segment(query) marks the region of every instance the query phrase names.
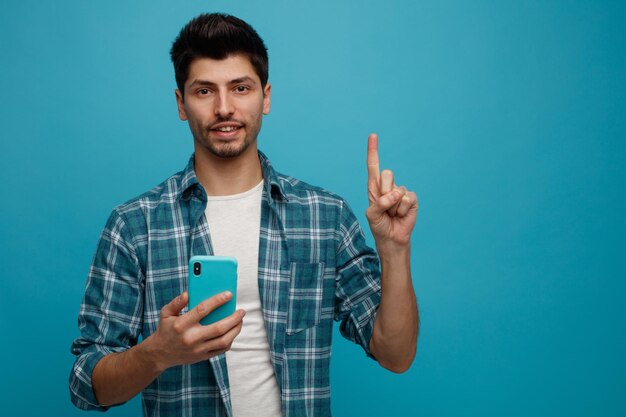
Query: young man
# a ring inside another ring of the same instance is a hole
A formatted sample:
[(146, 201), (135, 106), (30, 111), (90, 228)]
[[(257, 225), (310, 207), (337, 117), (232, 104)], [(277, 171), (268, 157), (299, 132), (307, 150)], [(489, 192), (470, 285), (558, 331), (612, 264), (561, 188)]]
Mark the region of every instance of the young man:
[[(70, 377), (71, 399), (78, 408), (100, 410), (123, 403), (142, 391), (144, 415), (155, 416), (293, 416), (330, 415), (329, 369), (333, 320), (341, 321), (341, 334), (362, 346), (366, 353), (392, 372), (404, 372), (415, 356), (418, 328), (418, 314), (410, 273), (410, 236), (416, 220), (417, 202), (415, 194), (394, 185), (392, 171), (379, 171), (376, 135), (370, 135), (367, 154), (369, 201), (367, 215), (379, 255), (366, 245), (356, 218), (344, 201), (336, 195), (276, 172), (265, 155), (257, 150), (257, 138), (263, 115), (270, 112), (271, 86), (268, 82), (268, 59), (264, 43), (248, 24), (232, 16), (206, 13), (192, 20), (182, 29), (171, 50), (177, 81), (176, 97), (180, 119), (189, 122), (195, 150), (186, 168), (150, 191), (114, 209), (101, 236), (89, 275), (79, 318), (80, 335), (71, 348), (77, 358)], [(215, 324), (203, 326), (198, 321), (231, 298), (230, 294), (218, 294), (188, 311), (187, 266), (191, 255), (234, 255), (238, 262), (237, 312)]]

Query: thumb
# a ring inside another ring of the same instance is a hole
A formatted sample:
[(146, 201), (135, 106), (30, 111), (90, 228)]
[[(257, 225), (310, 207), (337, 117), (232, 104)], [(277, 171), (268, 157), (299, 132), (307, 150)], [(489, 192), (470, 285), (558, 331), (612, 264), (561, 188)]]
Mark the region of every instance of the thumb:
[(188, 292), (183, 292), (182, 294), (175, 298), (169, 303), (162, 308), (161, 313), (161, 318), (169, 317), (174, 316), (178, 316), (182, 310), (188, 303)]
[(384, 213), (395, 205), (398, 201), (401, 196), (397, 190), (392, 190), (392, 191), (381, 196), (367, 209), (366, 214), (369, 221), (376, 221), (382, 217)]

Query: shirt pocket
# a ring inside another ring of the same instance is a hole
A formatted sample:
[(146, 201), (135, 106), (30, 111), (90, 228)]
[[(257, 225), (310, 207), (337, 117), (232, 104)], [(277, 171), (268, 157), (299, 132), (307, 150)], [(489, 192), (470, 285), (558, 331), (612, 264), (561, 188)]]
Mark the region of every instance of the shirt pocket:
[(296, 333), (317, 325), (320, 321), (323, 298), (323, 281), (324, 263), (301, 263), (291, 262), (290, 282), (286, 332), (288, 335)]

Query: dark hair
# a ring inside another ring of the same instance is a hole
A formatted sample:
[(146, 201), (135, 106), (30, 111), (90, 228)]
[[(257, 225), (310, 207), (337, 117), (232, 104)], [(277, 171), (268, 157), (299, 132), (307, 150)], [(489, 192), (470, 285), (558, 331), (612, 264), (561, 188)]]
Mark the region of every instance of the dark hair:
[(248, 24), (235, 16), (219, 13), (204, 13), (189, 21), (181, 30), (174, 42), (170, 51), (170, 55), (174, 66), (176, 82), (179, 90), (184, 97), (184, 84), (188, 76), (189, 67), (194, 59), (204, 57), (215, 59), (225, 59), (230, 55), (239, 53), (247, 56), (260, 79), (263, 88), (267, 84), (268, 76), (268, 60), (267, 49), (263, 41), (254, 29)]

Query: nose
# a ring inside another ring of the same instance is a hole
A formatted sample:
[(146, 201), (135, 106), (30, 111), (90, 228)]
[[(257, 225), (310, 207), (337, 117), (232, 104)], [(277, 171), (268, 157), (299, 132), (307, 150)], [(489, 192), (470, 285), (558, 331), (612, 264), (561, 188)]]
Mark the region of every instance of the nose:
[(221, 91), (218, 95), (216, 99), (215, 108), (215, 114), (223, 118), (231, 116), (234, 112), (234, 107), (230, 97), (229, 98), (228, 92)]

